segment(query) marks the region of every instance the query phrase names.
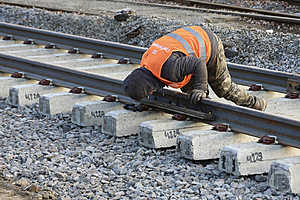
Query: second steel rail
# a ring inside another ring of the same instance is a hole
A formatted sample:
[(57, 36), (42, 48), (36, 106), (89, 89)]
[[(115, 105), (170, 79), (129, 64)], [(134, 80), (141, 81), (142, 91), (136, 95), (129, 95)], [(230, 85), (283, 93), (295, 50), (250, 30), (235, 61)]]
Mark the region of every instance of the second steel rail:
[[(129, 58), (132, 63), (139, 63), (143, 53), (147, 50), (146, 48), (111, 42), (66, 34), (43, 30), (5, 23), (0, 23), (0, 36), (13, 35), (14, 39), (25, 40), (29, 38), (40, 44), (54, 43), (59, 48), (63, 48), (67, 49), (78, 48), (80, 52), (89, 54), (102, 53), (104, 57), (119, 59), (126, 57)], [(228, 63), (228, 68), (234, 80), (239, 84), (248, 85), (257, 84), (261, 84), (265, 90), (268, 90), (285, 93), (286, 91), (289, 80), (300, 80), (300, 76), (294, 74), (283, 72), (279, 72), (261, 68), (231, 63)]]

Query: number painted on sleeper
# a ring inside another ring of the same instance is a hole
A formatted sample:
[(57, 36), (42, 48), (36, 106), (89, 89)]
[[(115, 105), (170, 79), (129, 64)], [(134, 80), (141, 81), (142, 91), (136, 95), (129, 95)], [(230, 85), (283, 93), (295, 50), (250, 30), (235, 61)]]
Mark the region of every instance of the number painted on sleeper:
[(105, 112), (101, 110), (95, 110), (97, 111), (92, 111), (91, 114), (92, 117), (96, 118), (100, 118), (104, 116), (105, 114)]
[(29, 94), (25, 94), (25, 99), (32, 101), (33, 100), (40, 98), (40, 94), (38, 93), (31, 93)]
[(246, 157), (248, 159), (246, 160), (252, 163), (259, 161), (263, 161), (263, 156), (262, 152), (255, 152), (253, 153), (252, 153)]
[(172, 139), (177, 137), (180, 133), (178, 129), (174, 129), (176, 130), (170, 130), (164, 131), (164, 136), (168, 138), (168, 139)]

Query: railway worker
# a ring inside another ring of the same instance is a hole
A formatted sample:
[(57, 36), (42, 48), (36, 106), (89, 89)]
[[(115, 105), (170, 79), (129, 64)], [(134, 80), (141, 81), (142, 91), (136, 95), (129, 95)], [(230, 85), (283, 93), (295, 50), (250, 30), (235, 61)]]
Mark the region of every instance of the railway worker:
[(178, 29), (154, 41), (150, 47), (143, 55), (140, 65), (141, 67), (136, 69), (128, 75), (124, 81), (124, 88), (127, 95), (136, 100), (140, 100), (153, 92), (166, 86), (175, 88), (179, 88), (184, 92), (188, 94), (191, 103), (196, 103), (208, 96), (208, 82), (218, 97), (222, 97), (233, 102), (238, 105), (264, 111), (266, 107), (266, 101), (250, 94), (245, 90), (239, 87), (232, 81), (227, 66), (223, 46), (221, 40), (211, 31), (201, 26), (190, 26)]

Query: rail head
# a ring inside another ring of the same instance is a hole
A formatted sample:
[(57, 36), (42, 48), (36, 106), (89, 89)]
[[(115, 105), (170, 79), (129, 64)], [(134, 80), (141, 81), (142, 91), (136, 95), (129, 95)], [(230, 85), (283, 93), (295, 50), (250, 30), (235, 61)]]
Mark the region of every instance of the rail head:
[(164, 90), (160, 94), (151, 97), (152, 103), (156, 101), (156, 104), (163, 103), (177, 106), (183, 108), (187, 108), (185, 113), (189, 116), (198, 118), (193, 114), (193, 111), (199, 111), (203, 113), (211, 114), (214, 120), (207, 120), (204, 122), (214, 125), (220, 123), (225, 123), (230, 125), (232, 131), (239, 132), (258, 137), (261, 137), (267, 135), (271, 135), (276, 136), (279, 143), (282, 144), (300, 148), (300, 121), (268, 113), (255, 110), (249, 108), (221, 103), (210, 99), (203, 99), (200, 103), (195, 105), (187, 103), (186, 96), (184, 95), (180, 95), (176, 92), (171, 90)]
[(12, 35), (14, 39), (21, 40), (31, 39), (35, 42), (40, 44), (44, 44), (55, 43), (57, 48), (70, 49), (77, 48), (81, 53), (92, 54), (99, 53), (103, 53), (103, 56), (109, 58), (120, 59), (125, 57), (130, 59), (131, 63), (139, 63), (141, 58), (143, 54), (147, 49), (145, 48), (113, 42), (96, 39), (86, 38), (87, 37), (78, 36), (62, 33), (39, 29), (26, 27), (24, 26), (0, 22), (0, 35), (5, 36)]
[[(20, 25), (15, 25), (7, 23), (0, 23), (0, 35), (4, 36), (11, 35), (17, 39), (23, 40), (30, 38), (41, 44), (55, 43), (58, 48), (64, 48), (68, 49), (73, 48), (78, 48), (80, 52), (90, 54), (102, 53), (105, 57), (119, 59), (124, 57), (129, 58), (131, 63), (139, 63), (143, 54), (147, 49), (146, 48), (106, 41), (77, 36), (32, 28), (25, 27)], [(262, 84), (264, 89), (279, 92), (286, 93), (289, 80), (295, 80), (300, 82), (300, 75), (282, 72), (277, 72), (270, 70), (238, 64), (228, 63), (228, 68), (234, 81), (239, 84), (245, 85)]]

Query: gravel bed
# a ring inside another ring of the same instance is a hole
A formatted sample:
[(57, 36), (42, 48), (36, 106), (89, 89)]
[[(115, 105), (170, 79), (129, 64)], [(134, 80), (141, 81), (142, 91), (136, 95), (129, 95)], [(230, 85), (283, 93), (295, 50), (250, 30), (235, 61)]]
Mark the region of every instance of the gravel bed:
[(34, 193), (37, 199), (85, 200), (90, 199), (191, 199), (213, 200), (218, 199), (276, 199), (299, 200), (300, 196), (276, 191), (268, 187), (267, 180), (267, 175), (259, 175), (236, 178), (218, 170), (217, 160), (196, 163), (188, 160), (178, 158), (175, 149), (151, 150), (139, 146), (136, 136), (121, 138), (115, 138), (100, 133), (98, 127), (82, 127), (72, 124), (69, 114), (58, 115), (50, 119), (39, 114), (37, 105), (18, 109), (11, 107), (3, 100), (0, 100), (0, 143), (1, 147), (0, 156), (0, 175), (5, 179), (25, 190)]
[[(36, 198), (69, 200), (102, 199), (227, 199), (274, 199), (299, 200), (300, 196), (276, 191), (268, 187), (266, 174), (239, 178), (220, 172), (217, 167), (217, 160), (202, 162), (194, 162), (178, 158), (175, 149), (151, 150), (139, 146), (136, 136), (121, 138), (114, 138), (100, 133), (99, 127), (80, 127), (72, 124), (68, 114), (58, 115), (50, 119), (43, 116), (38, 112), (38, 105), (18, 109), (8, 106), (5, 100), (0, 100), (0, 175), (5, 179), (26, 191), (36, 193)], [(61, 13), (53, 13), (38, 9), (23, 9), (15, 7), (0, 6), (0, 21), (24, 25), (72, 34), (148, 47), (154, 39), (182, 26), (183, 22), (158, 18), (148, 18), (141, 16), (136, 16), (123, 23), (114, 21), (112, 17), (106, 16), (91, 17)], [(206, 24), (223, 39), (232, 54), (239, 53), (229, 58), (229, 61), (245, 64), (251, 63), (258, 66), (269, 68), (275, 68), (282, 71), (294, 71), (299, 70), (299, 35), (279, 32), (267, 32), (260, 30), (235, 29), (229, 26), (215, 26)]]

